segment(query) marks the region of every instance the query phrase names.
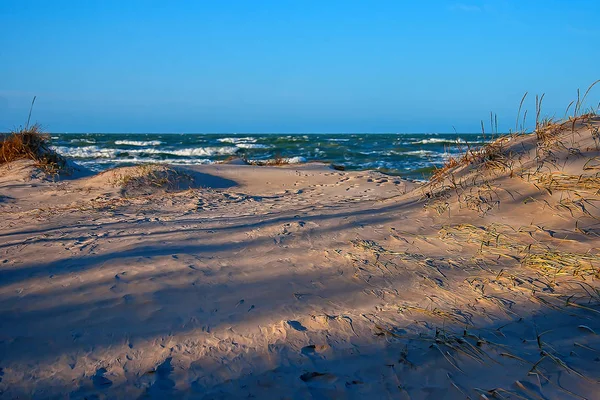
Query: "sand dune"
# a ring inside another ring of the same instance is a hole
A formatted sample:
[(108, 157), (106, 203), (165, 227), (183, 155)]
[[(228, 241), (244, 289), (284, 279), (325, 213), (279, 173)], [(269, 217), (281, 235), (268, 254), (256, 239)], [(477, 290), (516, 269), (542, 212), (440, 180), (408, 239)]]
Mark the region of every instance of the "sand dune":
[(0, 171), (0, 390), (3, 398), (284, 398), (297, 399), (360, 398), (423, 399), (506, 398), (531, 399), (598, 398), (600, 373), (600, 254), (599, 118), (549, 128), (542, 138), (526, 134), (497, 142), (467, 164), (458, 165), (423, 186), (373, 172), (336, 171), (319, 164), (266, 167), (238, 165), (206, 165), (187, 168), (135, 167), (59, 181), (47, 180), (27, 162), (14, 163)]

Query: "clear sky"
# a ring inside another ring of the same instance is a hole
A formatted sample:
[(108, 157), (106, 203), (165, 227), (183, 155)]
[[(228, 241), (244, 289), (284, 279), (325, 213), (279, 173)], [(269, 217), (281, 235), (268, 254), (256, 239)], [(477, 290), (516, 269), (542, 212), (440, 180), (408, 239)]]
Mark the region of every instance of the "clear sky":
[[(583, 89), (600, 77), (600, 0), (466, 0), (462, 1), (244, 0), (236, 1), (0, 0), (0, 132), (24, 124), (32, 96), (38, 95), (33, 117), (51, 132), (452, 132), (454, 125), (459, 132), (478, 131), (480, 119), (489, 120), (489, 111), (498, 113), (501, 129), (514, 128), (518, 104), (524, 92), (546, 93), (545, 112), (561, 117), (579, 87)], [(591, 103), (600, 101), (600, 84), (590, 94)], [(532, 116), (534, 95), (527, 104)]]

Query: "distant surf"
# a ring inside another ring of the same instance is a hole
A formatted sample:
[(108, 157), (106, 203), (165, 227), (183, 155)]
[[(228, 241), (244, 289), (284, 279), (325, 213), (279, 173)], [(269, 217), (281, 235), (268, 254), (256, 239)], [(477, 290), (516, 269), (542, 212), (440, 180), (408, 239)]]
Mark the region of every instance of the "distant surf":
[(433, 168), (442, 164), (449, 156), (457, 154), (469, 147), (475, 148), (485, 143), (485, 137), (475, 134), (306, 134), (288, 135), (266, 134), (53, 134), (53, 145), (58, 152), (97, 171), (119, 166), (147, 163), (162, 163), (186, 165), (218, 163), (235, 156), (259, 163), (267, 163), (271, 160), (282, 159), (289, 163), (299, 163), (316, 161), (330, 163), (349, 170), (378, 170), (385, 173), (413, 178), (423, 178), (428, 176)]

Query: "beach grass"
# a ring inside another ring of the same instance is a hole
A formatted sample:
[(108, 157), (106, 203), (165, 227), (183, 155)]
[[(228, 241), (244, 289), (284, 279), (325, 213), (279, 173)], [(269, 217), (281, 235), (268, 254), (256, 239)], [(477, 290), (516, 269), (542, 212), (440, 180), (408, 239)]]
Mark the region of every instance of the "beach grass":
[(40, 125), (36, 124), (11, 132), (0, 141), (0, 165), (4, 164), (8, 164), (14, 161), (25, 159), (34, 161), (37, 167), (49, 174), (55, 175), (65, 171), (67, 165), (66, 159), (51, 148), (50, 143), (50, 136), (42, 131)]
[(113, 171), (113, 176), (110, 181), (112, 185), (121, 189), (121, 194), (126, 197), (134, 195), (145, 194), (150, 194), (156, 191), (168, 191), (177, 190), (183, 187), (191, 187), (194, 182), (194, 178), (190, 175), (175, 168), (163, 165), (151, 164), (145, 164), (125, 169), (117, 169)]

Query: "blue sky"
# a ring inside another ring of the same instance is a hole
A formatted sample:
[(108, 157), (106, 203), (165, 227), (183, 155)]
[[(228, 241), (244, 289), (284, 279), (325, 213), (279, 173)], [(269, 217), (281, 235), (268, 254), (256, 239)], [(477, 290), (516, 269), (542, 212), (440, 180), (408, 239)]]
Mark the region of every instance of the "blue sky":
[[(454, 125), (459, 132), (478, 132), (480, 119), (489, 120), (489, 111), (497, 112), (502, 129), (514, 128), (518, 104), (524, 92), (545, 93), (545, 113), (561, 117), (568, 103), (576, 97), (576, 88), (584, 89), (600, 76), (600, 53), (596, 50), (600, 39), (600, 0), (390, 1), (258, 1), (111, 1), (54, 1), (1, 0), (0, 5), (0, 132), (24, 124), (33, 94), (38, 96), (33, 117), (51, 132), (451, 132)], [(590, 93), (590, 102), (600, 102), (600, 86)], [(526, 104), (533, 114), (533, 95)]]

